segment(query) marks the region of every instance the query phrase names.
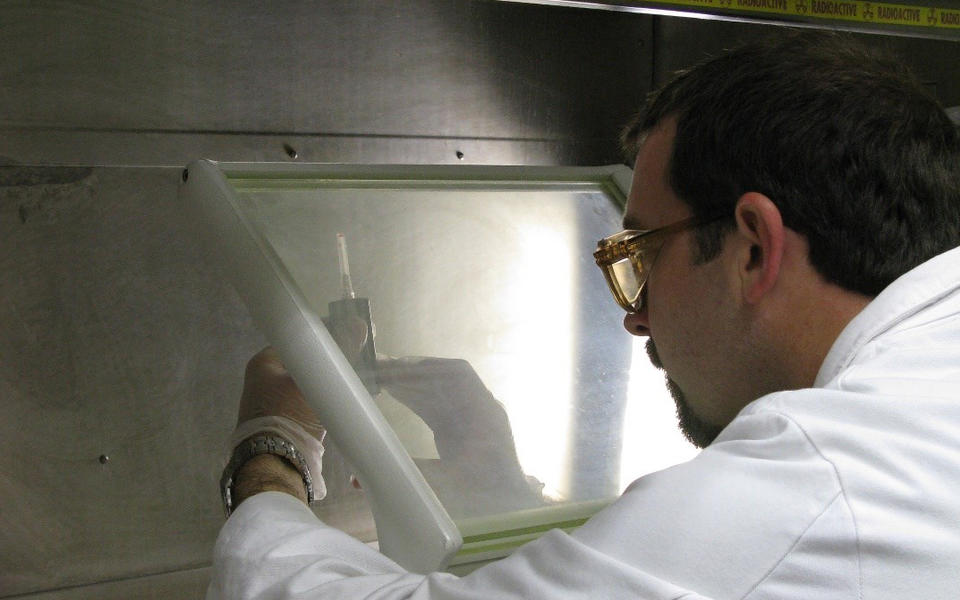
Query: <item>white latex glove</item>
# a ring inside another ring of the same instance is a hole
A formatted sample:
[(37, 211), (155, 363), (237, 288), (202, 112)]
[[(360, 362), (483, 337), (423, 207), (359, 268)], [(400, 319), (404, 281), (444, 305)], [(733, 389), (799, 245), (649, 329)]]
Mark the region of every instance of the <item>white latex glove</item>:
[(322, 441), (326, 432), (282, 363), (276, 351), (268, 347), (250, 359), (247, 365), (242, 396), (239, 409), (237, 426), (230, 438), (230, 451), (245, 439), (261, 432), (273, 433), (290, 441), (305, 458), (313, 481), (315, 500), (321, 500), (326, 494), (326, 485), (321, 475), (323, 448)]

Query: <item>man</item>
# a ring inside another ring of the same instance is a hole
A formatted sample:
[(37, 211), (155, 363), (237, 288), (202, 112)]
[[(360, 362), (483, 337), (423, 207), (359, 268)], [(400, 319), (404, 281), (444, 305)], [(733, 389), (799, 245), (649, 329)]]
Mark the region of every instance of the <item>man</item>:
[[(235, 479), (241, 505), (218, 538), (210, 597), (331, 598), (858, 598), (954, 598), (960, 586), (960, 170), (960, 138), (945, 114), (899, 66), (838, 36), (792, 34), (729, 52), (682, 75), (659, 92), (626, 135), (636, 152), (634, 179), (621, 232), (601, 243), (596, 256), (617, 299), (628, 312), (623, 324), (631, 334), (648, 336), (651, 359), (667, 373), (684, 432), (704, 450), (691, 462), (639, 479), (613, 504), (571, 535), (552, 531), (508, 557), (466, 576), (408, 574), (380, 554), (317, 521), (303, 503), (301, 475), (274, 455), (240, 466)], [(274, 395), (287, 415), (303, 404), (278, 362), (268, 352), (250, 362), (245, 400)], [(273, 488), (290, 494), (258, 494)]]

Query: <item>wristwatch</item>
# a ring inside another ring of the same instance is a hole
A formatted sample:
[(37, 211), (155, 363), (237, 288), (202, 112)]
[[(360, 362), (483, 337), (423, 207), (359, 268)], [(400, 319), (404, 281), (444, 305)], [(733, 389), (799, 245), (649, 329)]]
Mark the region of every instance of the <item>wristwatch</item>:
[(249, 460), (256, 456), (264, 454), (273, 454), (285, 459), (297, 469), (303, 480), (306, 490), (308, 504), (314, 503), (314, 493), (313, 480), (305, 458), (290, 441), (278, 435), (271, 433), (260, 433), (245, 439), (235, 447), (230, 460), (224, 469), (220, 482), (221, 493), (226, 514), (228, 518), (234, 508), (232, 489), (236, 472)]

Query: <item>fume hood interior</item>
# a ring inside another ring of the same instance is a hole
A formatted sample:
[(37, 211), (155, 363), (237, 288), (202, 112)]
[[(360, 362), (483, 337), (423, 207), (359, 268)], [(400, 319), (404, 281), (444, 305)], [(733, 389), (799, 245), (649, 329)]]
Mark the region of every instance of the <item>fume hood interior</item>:
[[(649, 406), (664, 405), (662, 376), (652, 369), (621, 325), (622, 311), (612, 301), (591, 255), (597, 240), (618, 228), (631, 175), (625, 166), (585, 168), (518, 167), (232, 164), (197, 161), (184, 171), (181, 195), (199, 216), (214, 264), (235, 285), (267, 339), (276, 347), (329, 431), (331, 443), (342, 450), (372, 504), (380, 548), (407, 568), (424, 571), (494, 559), (552, 527), (574, 528), (613, 499), (634, 478), (692, 455), (667, 418), (653, 419)], [(329, 466), (326, 475), (330, 498), (317, 508), (320, 516), (354, 496), (344, 467)], [(679, 453), (669, 452), (664, 434), (645, 436), (659, 427)], [(344, 317), (343, 304), (360, 307)], [(451, 543), (440, 548), (434, 541), (447, 537)]]

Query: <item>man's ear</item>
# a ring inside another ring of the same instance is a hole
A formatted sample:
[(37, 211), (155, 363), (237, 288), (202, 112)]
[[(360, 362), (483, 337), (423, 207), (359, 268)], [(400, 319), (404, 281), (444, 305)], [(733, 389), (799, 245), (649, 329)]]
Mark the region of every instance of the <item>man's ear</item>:
[(735, 215), (738, 235), (742, 243), (742, 254), (737, 259), (743, 299), (747, 304), (756, 304), (774, 287), (780, 274), (785, 242), (785, 230), (779, 210), (769, 198), (757, 192), (748, 192), (740, 197), (735, 208)]

